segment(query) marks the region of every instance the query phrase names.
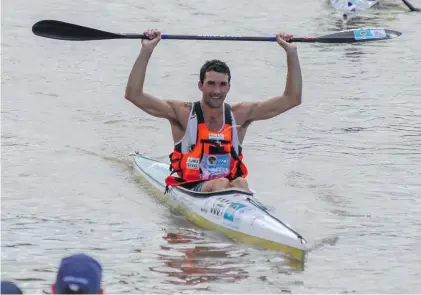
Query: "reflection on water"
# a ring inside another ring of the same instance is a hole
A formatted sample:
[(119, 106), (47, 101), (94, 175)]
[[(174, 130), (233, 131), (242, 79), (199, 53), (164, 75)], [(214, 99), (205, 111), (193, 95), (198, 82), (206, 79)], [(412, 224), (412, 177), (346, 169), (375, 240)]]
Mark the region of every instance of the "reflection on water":
[(238, 257), (249, 255), (244, 251), (239, 251), (234, 245), (217, 243), (211, 243), (204, 241), (204, 237), (199, 234), (168, 233), (163, 239), (168, 243), (160, 247), (161, 251), (157, 256), (163, 263), (164, 267), (152, 267), (149, 269), (155, 272), (167, 274), (170, 278), (167, 283), (179, 285), (193, 285), (200, 289), (206, 288), (206, 283), (212, 281), (221, 280), (233, 282), (239, 281), (248, 277), (250, 275), (244, 270), (244, 266), (238, 263)]
[[(304, 263), (286, 258), (273, 251), (264, 251), (247, 247), (239, 244), (228, 244), (215, 241), (215, 242), (207, 240), (204, 235), (195, 231), (189, 231), (185, 230), (177, 233), (168, 233), (162, 238), (167, 242), (160, 246), (158, 258), (163, 264), (155, 267), (148, 267), (151, 271), (167, 275), (168, 277), (164, 282), (176, 285), (183, 285), (191, 288), (203, 290), (207, 289), (210, 282), (238, 282), (248, 279), (267, 279), (275, 274), (290, 274), (293, 272), (302, 272), (304, 269)], [(260, 255), (256, 255), (256, 251), (260, 251)]]

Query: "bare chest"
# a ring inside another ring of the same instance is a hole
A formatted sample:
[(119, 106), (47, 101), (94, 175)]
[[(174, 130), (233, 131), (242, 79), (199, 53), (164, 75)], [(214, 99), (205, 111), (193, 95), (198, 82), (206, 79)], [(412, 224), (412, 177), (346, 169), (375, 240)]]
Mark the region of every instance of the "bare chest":
[(223, 120), (215, 117), (210, 117), (206, 119), (205, 118), (205, 122), (209, 130), (216, 132), (217, 132), (221, 131), (224, 124)]

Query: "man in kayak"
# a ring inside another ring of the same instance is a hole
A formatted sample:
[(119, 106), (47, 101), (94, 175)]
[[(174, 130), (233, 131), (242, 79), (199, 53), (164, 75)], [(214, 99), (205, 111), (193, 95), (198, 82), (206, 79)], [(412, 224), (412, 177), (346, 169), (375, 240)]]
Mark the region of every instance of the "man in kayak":
[(142, 40), (142, 47), (129, 76), (125, 94), (125, 98), (147, 113), (153, 116), (166, 119), (170, 122), (174, 144), (174, 149), (170, 156), (172, 174), (166, 178), (167, 187), (180, 185), (195, 191), (211, 192), (233, 187), (249, 190), (246, 178), (248, 172), (243, 160), (241, 144), (245, 136), (247, 129), (253, 121), (270, 119), (300, 104), (302, 93), (302, 81), (301, 70), (296, 45), (286, 42), (292, 38), (291, 34), (278, 33), (276, 37), (277, 43), (286, 51), (288, 70), (285, 88), (283, 94), (264, 101), (240, 102), (231, 106), (224, 101), (230, 89), (231, 76), (229, 67), (223, 62), (218, 60), (207, 61), (201, 68), (198, 87), (202, 94), (201, 100), (193, 103), (179, 100), (165, 99), (159, 99), (154, 96), (144, 92), (144, 82), (148, 63), (154, 49), (161, 39), (161, 32), (157, 30), (148, 30), (143, 33), (149, 38)]

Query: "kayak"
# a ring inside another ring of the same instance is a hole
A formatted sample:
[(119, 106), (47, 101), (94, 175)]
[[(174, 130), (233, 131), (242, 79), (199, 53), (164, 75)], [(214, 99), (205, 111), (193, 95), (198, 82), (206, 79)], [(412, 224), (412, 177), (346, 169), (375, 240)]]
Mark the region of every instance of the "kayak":
[(148, 158), (137, 152), (132, 154), (133, 160), (133, 167), (137, 176), (137, 181), (142, 184), (153, 195), (173, 209), (185, 216), (190, 222), (202, 228), (219, 231), (235, 241), (281, 252), (293, 259), (303, 262), (307, 248), (305, 239), (287, 224), (276, 217), (261, 203), (254, 197), (255, 193), (240, 189), (232, 188), (215, 192), (197, 192), (181, 187), (169, 187), (166, 193), (165, 179), (169, 174), (169, 164)]
[(342, 14), (347, 16), (354, 15), (360, 12), (368, 10), (379, 2), (379, 0), (330, 0), (330, 2), (333, 8), (341, 12)]

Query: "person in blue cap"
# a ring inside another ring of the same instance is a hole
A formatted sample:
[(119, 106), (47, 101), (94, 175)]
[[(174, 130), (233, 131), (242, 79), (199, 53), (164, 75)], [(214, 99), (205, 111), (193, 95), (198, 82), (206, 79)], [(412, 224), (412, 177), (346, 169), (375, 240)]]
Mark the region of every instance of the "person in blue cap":
[(103, 291), (101, 287), (102, 275), (102, 268), (99, 262), (90, 256), (83, 254), (75, 254), (62, 259), (57, 275), (55, 283), (52, 286), (52, 292), (55, 294), (103, 294)]
[(10, 281), (1, 281), (1, 294), (23, 294), (22, 290), (14, 283)]

